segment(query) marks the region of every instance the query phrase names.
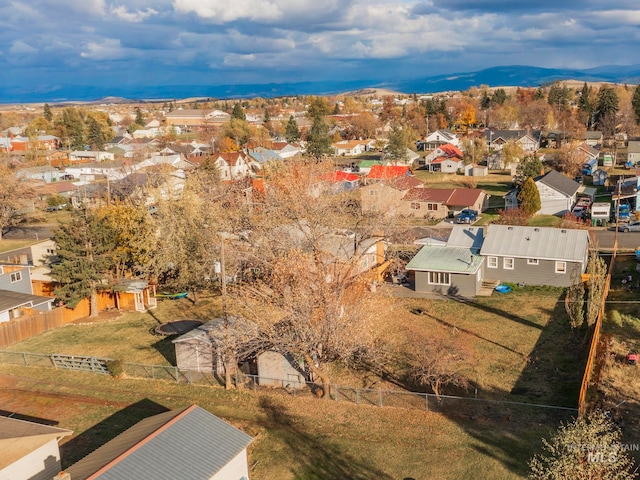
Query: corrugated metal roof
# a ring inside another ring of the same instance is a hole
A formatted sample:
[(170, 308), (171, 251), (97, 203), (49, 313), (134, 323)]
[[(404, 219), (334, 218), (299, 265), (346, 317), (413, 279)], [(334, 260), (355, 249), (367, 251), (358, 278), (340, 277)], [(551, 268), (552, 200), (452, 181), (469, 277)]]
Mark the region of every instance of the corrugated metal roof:
[(253, 438), (196, 405), (179, 410), (163, 413), (143, 420), (74, 465), (67, 469), (73, 480), (155, 480), (160, 479), (205, 480), (210, 478), (247, 447)]
[(446, 244), (450, 247), (460, 247), (472, 249), (477, 252), (482, 247), (484, 236), (484, 231), (483, 227), (455, 225), (453, 228)]
[(0, 290), (0, 312), (15, 308), (22, 306), (34, 307), (54, 302), (54, 298), (34, 295), (4, 290)]
[(587, 230), (566, 229), (538, 227), (498, 225), (488, 225), (488, 230), (481, 251), (482, 256), (492, 255), (523, 258), (531, 258), (555, 260), (584, 261), (589, 245), (589, 235)]
[(475, 274), (483, 263), (484, 258), (478, 255), (474, 255), (470, 249), (466, 248), (432, 246), (424, 246), (405, 267), (408, 270), (433, 271), (468, 274)]

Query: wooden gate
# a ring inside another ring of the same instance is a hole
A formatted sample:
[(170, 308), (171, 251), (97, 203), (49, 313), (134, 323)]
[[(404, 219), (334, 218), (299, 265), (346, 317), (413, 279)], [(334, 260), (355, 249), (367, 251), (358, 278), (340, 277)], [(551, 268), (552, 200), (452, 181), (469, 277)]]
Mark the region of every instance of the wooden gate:
[(87, 356), (77, 356), (69, 355), (53, 354), (51, 357), (53, 364), (57, 368), (86, 371), (97, 373), (108, 374), (110, 373), (106, 363), (111, 360), (109, 359), (99, 358)]

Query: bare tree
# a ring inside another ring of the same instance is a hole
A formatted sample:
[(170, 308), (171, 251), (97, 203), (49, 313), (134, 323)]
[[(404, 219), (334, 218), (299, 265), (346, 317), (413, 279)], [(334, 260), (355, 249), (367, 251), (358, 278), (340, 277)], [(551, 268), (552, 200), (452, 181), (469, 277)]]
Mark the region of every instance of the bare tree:
[(448, 332), (444, 333), (432, 332), (428, 336), (417, 332), (412, 332), (406, 349), (407, 353), (410, 377), (419, 384), (429, 386), (438, 398), (445, 387), (450, 386), (466, 389), (471, 387), (466, 375), (471, 365), (470, 354), (464, 342), (459, 338), (454, 338), (454, 334)]
[(331, 171), (328, 164), (311, 162), (301, 168), (283, 168), (268, 181), (263, 201), (251, 221), (251, 250), (245, 253), (260, 269), (260, 276), (250, 283), (234, 286), (229, 291), (241, 313), (257, 324), (265, 347), (302, 360), (322, 385), (324, 396), (328, 399), (332, 363), (338, 361), (349, 366), (361, 365), (379, 346), (376, 325), (385, 310), (380, 304), (385, 302), (384, 297), (370, 295), (366, 276), (369, 269), (381, 260), (382, 225), (379, 217), (362, 213), (355, 198), (350, 193), (327, 193), (322, 191), (320, 180)]

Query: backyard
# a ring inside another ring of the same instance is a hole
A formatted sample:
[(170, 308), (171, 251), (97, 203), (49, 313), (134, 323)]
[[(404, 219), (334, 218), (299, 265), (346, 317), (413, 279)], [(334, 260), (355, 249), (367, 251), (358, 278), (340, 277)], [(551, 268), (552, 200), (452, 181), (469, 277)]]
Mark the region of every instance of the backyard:
[[(467, 415), (468, 409), (431, 411), (356, 405), (343, 401), (324, 401), (308, 396), (292, 396), (283, 391), (226, 391), (222, 388), (104, 376), (0, 364), (0, 384), (7, 386), (0, 391), (0, 409), (17, 414), (53, 420), (75, 432), (63, 451), (65, 464), (71, 464), (139, 419), (167, 408), (176, 408), (195, 402), (256, 437), (250, 452), (253, 479), (318, 478), (466, 478), (480, 474), (488, 478), (526, 478), (528, 458), (542, 446), (540, 440), (574, 413), (570, 411), (545, 411), (539, 408), (489, 403)], [(393, 299), (384, 333), (390, 342), (402, 342), (419, 332), (436, 332), (461, 338), (470, 348), (466, 371), (474, 391), (445, 391), (463, 396), (575, 407), (582, 372), (584, 352), (570, 333), (559, 289), (524, 289), (472, 302), (441, 299)], [(157, 309), (148, 313), (111, 314), (103, 320), (72, 324), (40, 335), (11, 347), (12, 352), (61, 353), (113, 358), (134, 363), (171, 365), (174, 361), (172, 340), (152, 334), (152, 328), (167, 321), (179, 319), (211, 319), (221, 314), (219, 297), (202, 297), (195, 306), (189, 299), (162, 301)], [(401, 389), (378, 377), (337, 367), (332, 380), (344, 386)], [(460, 404), (466, 406), (473, 403), (471, 399)], [(456, 460), (442, 463), (444, 457)]]

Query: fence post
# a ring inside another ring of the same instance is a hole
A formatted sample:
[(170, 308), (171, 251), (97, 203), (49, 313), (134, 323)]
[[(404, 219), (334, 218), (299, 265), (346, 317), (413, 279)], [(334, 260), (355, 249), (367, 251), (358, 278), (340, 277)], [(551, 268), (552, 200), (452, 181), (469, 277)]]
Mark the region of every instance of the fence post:
[(429, 405), (428, 400), (429, 394), (425, 394), (425, 404), (426, 410), (428, 413), (429, 409)]
[(179, 383), (179, 371), (177, 365), (175, 368), (174, 366), (175, 376), (176, 382)]
[(356, 402), (355, 402), (356, 404), (360, 404), (360, 390), (358, 389), (356, 389)]
[(26, 353), (23, 352), (22, 354), (23, 358), (24, 366), (28, 366), (27, 357), (26, 358)]
[(383, 405), (382, 393), (382, 389), (379, 389), (379, 406), (382, 407)]
[(339, 392), (338, 385), (336, 385), (334, 386), (335, 394), (335, 400), (338, 401), (339, 401)]

